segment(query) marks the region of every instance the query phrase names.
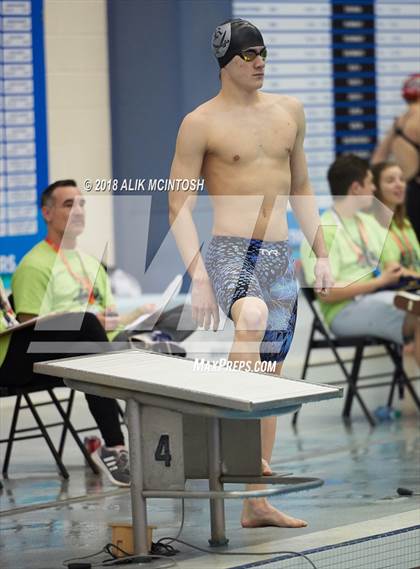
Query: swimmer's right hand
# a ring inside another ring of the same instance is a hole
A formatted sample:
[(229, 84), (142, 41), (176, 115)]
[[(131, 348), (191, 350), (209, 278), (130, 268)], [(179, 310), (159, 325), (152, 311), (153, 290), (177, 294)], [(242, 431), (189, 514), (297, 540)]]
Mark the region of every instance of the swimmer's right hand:
[(193, 277), (192, 282), (192, 297), (191, 301), (192, 305), (192, 317), (198, 327), (203, 327), (208, 331), (210, 328), (213, 319), (213, 330), (216, 331), (219, 325), (219, 310), (211, 283), (208, 275), (204, 274)]
[(315, 280), (314, 289), (317, 294), (324, 296), (328, 295), (330, 290), (334, 285), (334, 280), (331, 268), (328, 257), (319, 257), (316, 261), (314, 269)]

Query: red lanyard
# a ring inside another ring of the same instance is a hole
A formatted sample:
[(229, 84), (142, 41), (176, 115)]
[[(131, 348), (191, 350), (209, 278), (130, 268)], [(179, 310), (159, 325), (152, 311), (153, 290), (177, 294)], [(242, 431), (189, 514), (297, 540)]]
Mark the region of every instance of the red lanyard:
[(405, 243), (405, 248), (399, 237), (395, 231), (395, 229), (393, 230), (391, 225), (390, 233), (397, 245), (400, 250), (402, 257), (409, 256), (409, 262), (412, 264), (414, 261), (413, 248), (405, 233), (405, 231), (401, 228), (401, 234)]
[(95, 297), (93, 291), (93, 284), (89, 278), (88, 274), (86, 270), (80, 254), (77, 252), (79, 259), (81, 265), (84, 273), (83, 277), (77, 274), (73, 271), (71, 266), (68, 260), (59, 247), (55, 244), (48, 238), (44, 239), (48, 245), (59, 255), (67, 271), (71, 276), (82, 288), (86, 292), (88, 296), (88, 300), (89, 304), (95, 304)]

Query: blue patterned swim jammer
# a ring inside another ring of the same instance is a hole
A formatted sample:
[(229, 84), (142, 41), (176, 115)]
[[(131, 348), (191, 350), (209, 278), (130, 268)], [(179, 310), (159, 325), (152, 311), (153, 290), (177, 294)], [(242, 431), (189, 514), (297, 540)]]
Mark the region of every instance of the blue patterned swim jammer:
[(219, 305), (227, 316), (231, 318), (231, 308), (236, 300), (246, 297), (258, 297), (266, 303), (268, 310), (267, 328), (260, 347), (261, 361), (283, 362), (290, 348), (296, 323), (298, 287), (294, 271), (294, 265), (288, 241), (280, 241), (274, 242), (228, 236), (214, 236), (209, 246), (205, 263)]

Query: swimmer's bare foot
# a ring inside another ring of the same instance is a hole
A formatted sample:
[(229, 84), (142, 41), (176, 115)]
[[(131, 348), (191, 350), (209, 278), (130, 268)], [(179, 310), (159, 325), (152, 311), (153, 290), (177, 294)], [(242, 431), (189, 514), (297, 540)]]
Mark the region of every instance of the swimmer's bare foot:
[(250, 528), (267, 527), (271, 526), (289, 528), (300, 528), (305, 527), (309, 524), (306, 521), (294, 518), (283, 513), (275, 508), (265, 499), (246, 499), (244, 503), (241, 519), (241, 524), (243, 528)]
[(269, 464), (265, 459), (262, 459), (262, 475), (265, 476), (271, 476), (273, 473)]

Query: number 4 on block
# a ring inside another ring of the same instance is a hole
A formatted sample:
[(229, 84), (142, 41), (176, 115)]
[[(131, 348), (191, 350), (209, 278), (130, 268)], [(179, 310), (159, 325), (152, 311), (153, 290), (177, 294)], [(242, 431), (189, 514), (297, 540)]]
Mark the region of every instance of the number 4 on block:
[(170, 467), (171, 463), (170, 445), (169, 440), (169, 435), (165, 434), (161, 435), (157, 446), (155, 452), (154, 456), (156, 461), (164, 461), (166, 467)]

